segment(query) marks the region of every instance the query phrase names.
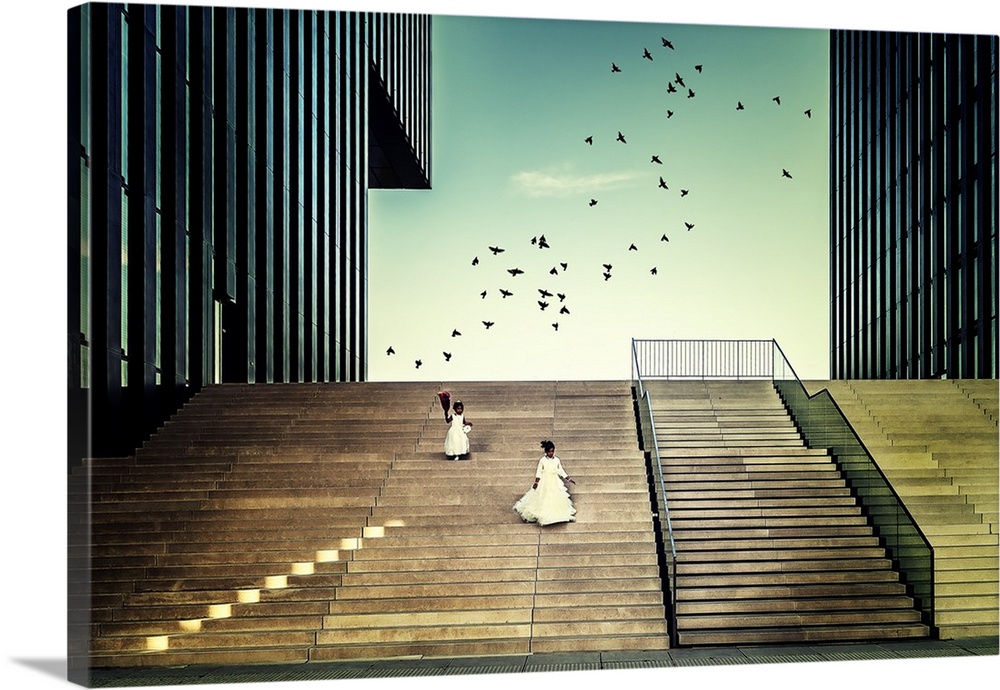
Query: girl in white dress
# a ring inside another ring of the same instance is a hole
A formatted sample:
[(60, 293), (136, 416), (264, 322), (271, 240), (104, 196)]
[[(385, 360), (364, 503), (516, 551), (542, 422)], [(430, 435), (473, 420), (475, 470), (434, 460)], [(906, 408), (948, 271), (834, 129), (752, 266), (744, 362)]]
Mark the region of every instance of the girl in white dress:
[(532, 487), (514, 504), (514, 509), (525, 522), (536, 522), (541, 526), (555, 523), (575, 521), (576, 510), (563, 480), (575, 484), (562, 467), (559, 459), (555, 454), (555, 444), (548, 439), (540, 442), (545, 454), (539, 459)]
[(472, 426), (472, 422), (464, 418), (464, 404), (460, 401), (454, 401), (451, 414), (445, 413), (445, 421), (450, 424), (444, 443), (444, 449), (446, 456), (450, 459), (458, 459), (469, 453), (470, 443), (467, 435)]

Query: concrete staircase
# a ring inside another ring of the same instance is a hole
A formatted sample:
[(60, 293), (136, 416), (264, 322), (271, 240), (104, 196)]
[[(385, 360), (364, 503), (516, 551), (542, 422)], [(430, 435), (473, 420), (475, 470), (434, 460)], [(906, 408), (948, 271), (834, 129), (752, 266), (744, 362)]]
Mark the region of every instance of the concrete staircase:
[(1000, 479), (998, 468), (998, 384), (996, 380), (963, 380), (887, 381), (852, 380), (807, 382), (810, 394), (827, 387), (935, 549), (935, 623), (943, 640), (999, 634), (998, 576), (998, 486)]
[[(71, 604), (90, 608), (92, 667), (294, 662), (410, 656), (486, 655), (567, 650), (666, 649), (666, 627), (643, 458), (637, 447), (627, 383), (455, 384), (451, 391), (465, 400), (468, 418), (475, 423), (469, 460), (448, 462), (443, 455), (444, 423), (434, 384), (291, 384), (271, 386), (221, 385), (203, 390), (133, 457), (92, 460), (70, 478), (70, 513), (90, 518), (71, 527), (70, 582), (91, 581), (71, 594)], [(566, 468), (578, 483), (572, 487), (578, 522), (544, 528), (522, 523), (511, 505), (530, 485), (542, 438), (553, 438)]]
[(769, 381), (649, 381), (646, 386), (651, 395), (666, 491), (677, 552), (677, 634), (681, 645), (777, 644), (877, 640), (927, 637), (930, 632), (827, 450), (807, 448)]

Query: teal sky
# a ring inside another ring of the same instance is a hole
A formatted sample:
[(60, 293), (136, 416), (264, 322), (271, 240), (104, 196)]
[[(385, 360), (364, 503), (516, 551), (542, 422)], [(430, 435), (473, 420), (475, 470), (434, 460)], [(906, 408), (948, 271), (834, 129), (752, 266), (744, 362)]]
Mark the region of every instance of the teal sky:
[[(375, 190), (369, 193), (370, 378), (377, 380), (627, 379), (631, 338), (700, 338), (776, 339), (804, 378), (828, 376), (828, 34), (826, 30), (664, 24), (658, 23), (435, 15), (433, 21), (433, 147), (431, 191)], [(538, 289), (567, 295), (541, 311)], [(543, 234), (551, 248), (540, 249), (530, 241)], [(610, 280), (603, 277), (605, 263), (613, 265)], [(516, 266), (525, 272), (515, 277), (506, 272)], [(493, 256), (490, 245), (507, 250)], [(515, 293), (504, 300), (500, 287)], [(615, 141), (620, 130), (628, 143)], [(658, 188), (661, 175), (669, 189)]]

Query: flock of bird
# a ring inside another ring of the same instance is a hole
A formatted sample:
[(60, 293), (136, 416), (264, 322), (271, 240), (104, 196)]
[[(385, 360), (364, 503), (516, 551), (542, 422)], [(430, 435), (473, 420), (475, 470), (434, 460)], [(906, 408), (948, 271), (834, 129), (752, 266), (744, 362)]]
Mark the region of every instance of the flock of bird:
[[(521, 267), (505, 264), (508, 284), (497, 288), (484, 290), (478, 294), (483, 301), (495, 294), (500, 300), (523, 299), (526, 292), (532, 307), (552, 315), (550, 326), (553, 332), (559, 332), (560, 320), (571, 315), (566, 292), (551, 290), (547, 287), (513, 287), (514, 281), (527, 282), (519, 277), (527, 273)], [(683, 107), (684, 102), (697, 98), (697, 76), (691, 75), (686, 78), (678, 71), (674, 71), (673, 77), (668, 80), (665, 88), (668, 98), (681, 99), (679, 103), (665, 110), (666, 119), (670, 119)], [(483, 261), (478, 254), (470, 260), (471, 267), (478, 267), (488, 259), (495, 261), (508, 250), (498, 245), (488, 245), (483, 253)], [(550, 281), (568, 271), (570, 265), (565, 261), (555, 261), (547, 272)], [(544, 234), (530, 238), (530, 245), (539, 250), (552, 249)], [(600, 265), (600, 275), (606, 283), (612, 279), (613, 264), (609, 261)], [(675, 50), (673, 42), (661, 36), (661, 47), (665, 58), (670, 58)], [(620, 130), (616, 130), (612, 145), (630, 146), (627, 134)], [(666, 191), (674, 189), (662, 173), (657, 173), (656, 189)], [(623, 73), (624, 62), (612, 61), (609, 66), (612, 78)], [(643, 47), (639, 60), (652, 62), (660, 59), (659, 55), (655, 56), (647, 47)], [(497, 324), (495, 320), (483, 319), (474, 326), (488, 331)], [(659, 152), (649, 153), (649, 165), (664, 166)], [(446, 363), (452, 360), (454, 347), (441, 350), (440, 356)], [(681, 186), (675, 191), (679, 199), (691, 195), (690, 186)], [(595, 147), (595, 134), (589, 133), (581, 139), (586, 146)], [(734, 112), (743, 112), (748, 107), (742, 99), (733, 103)], [(588, 195), (587, 205), (592, 209), (601, 201), (595, 196)], [(692, 66), (696, 75), (703, 75), (706, 65), (699, 63)], [(695, 229), (696, 223), (685, 220), (682, 224), (687, 233)], [(459, 328), (454, 328), (449, 336), (454, 340), (464, 335)], [(793, 179), (791, 172), (783, 167), (779, 175), (783, 179)], [(781, 107), (781, 95), (770, 97), (773, 107)], [(629, 242), (626, 252), (639, 252), (636, 242)], [(669, 243), (668, 233), (664, 232), (659, 239), (659, 243)], [(423, 357), (413, 360), (416, 369), (424, 365)], [(648, 271), (652, 277), (660, 273), (654, 264)], [(386, 356), (396, 355), (395, 349), (390, 345), (386, 350)], [(807, 118), (812, 118), (812, 109), (805, 109), (802, 114)], [(545, 282), (536, 278), (536, 282)]]

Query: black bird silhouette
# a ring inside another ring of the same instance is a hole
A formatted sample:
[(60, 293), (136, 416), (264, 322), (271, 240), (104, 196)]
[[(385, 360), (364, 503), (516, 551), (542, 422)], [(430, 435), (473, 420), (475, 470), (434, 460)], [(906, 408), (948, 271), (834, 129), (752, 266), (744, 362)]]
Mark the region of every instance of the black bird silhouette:
[(512, 292), (505, 289), (501, 289), (500, 291), (502, 295), (502, 298), (506, 299), (509, 296), (513, 296)]
[(485, 290), (481, 293), (481, 296), (484, 300), (487, 295), (487, 291)]
[(482, 322), (487, 330), (488, 329), (495, 324), (491, 321), (482, 321)]
[(643, 57), (651, 61), (653, 60), (653, 59), (647, 48), (643, 48)]
[(544, 311), (549, 305), (549, 303), (544, 301), (539, 300), (537, 303), (539, 304), (541, 310)]
[(558, 272), (556, 268), (554, 267), (548, 272), (552, 275), (558, 275)]
[(662, 162), (657, 155), (652, 155), (650, 163), (662, 164)]
[(543, 298), (547, 298), (553, 296), (550, 292), (544, 289), (538, 289), (538, 291)]
[(621, 70), (613, 61), (611, 64), (611, 69), (612, 73), (622, 72), (621, 71)]
[(463, 335), (456, 329), (454, 329), (451, 334), (452, 337), (455, 337)]
[(635, 244), (633, 243), (631, 243), (628, 249), (628, 251), (637, 251), (637, 248)]
[(665, 233), (661, 236), (660, 240), (662, 241), (669, 242), (669, 239)]
[(703, 65), (701, 64), (697, 64), (699, 65), (695, 65), (695, 70), (699, 72), (700, 74), (703, 70)]
[(659, 177), (659, 188), (665, 189), (669, 189), (669, 188), (662, 177), (663, 176)]
[(589, 202), (589, 206), (593, 207), (593, 206), (597, 205), (598, 201), (595, 199), (591, 198)]
[(777, 96), (771, 99), (775, 102), (775, 103), (779, 105), (781, 104), (780, 100), (780, 96)]
[(661, 37), (661, 39), (663, 47), (670, 48), (668, 49), (674, 50), (674, 47), (672, 43), (665, 38)]
[(420, 359), (416, 359), (418, 360), (415, 360), (415, 368), (419, 369), (422, 364), (422, 362)]
[(782, 176), (786, 178), (792, 179), (792, 175), (785, 169), (783, 169), (782, 172)]
[(478, 265), (479, 261), (478, 257), (475, 257), (471, 262), (473, 266), (474, 266)]
[(447, 352), (443, 352), (443, 354), (445, 358), (446, 361), (450, 361), (452, 354)]
[(497, 246), (490, 246), (489, 248), (491, 252), (495, 255), (496, 255), (505, 251), (506, 250), (502, 248)]
[(391, 345), (386, 351), (386, 354), (389, 355), (395, 354), (395, 351)]
[(564, 271), (568, 269), (568, 263), (562, 263), (561, 261), (560, 265)]
[(684, 222), (685, 225), (688, 231), (689, 231), (694, 228), (694, 224), (688, 223), (689, 222)]
[(553, 322), (552, 326), (554, 329), (554, 330), (558, 331), (559, 326), (558, 322), (554, 323)]
[(804, 111), (804, 114), (808, 117), (806, 118), (811, 118), (811, 109), (808, 109)]
[(669, 82), (667, 86), (667, 93), (675, 93), (677, 90), (673, 83)]
[(682, 77), (679, 75), (680, 74), (675, 72), (675, 77), (674, 81), (682, 87), (686, 87)]
[(650, 272), (652, 275), (656, 275), (657, 273), (657, 269), (655, 266), (651, 268)]
[(667, 114), (667, 119), (669, 119), (673, 116), (674, 112), (668, 109), (666, 112)]
[(689, 190), (683, 189), (681, 191), (681, 197), (683, 197), (689, 194)]
[(563, 306), (564, 307), (561, 307), (559, 314), (570, 314), (570, 312), (567, 307)]
[(566, 295), (562, 293), (557, 293), (557, 297), (558, 297), (560, 302), (564, 301), (566, 297)]
[(589, 136), (584, 139), (584, 141), (590, 145), (594, 144), (593, 143), (593, 136)]
[(538, 247), (541, 249), (550, 248), (550, 246), (543, 235), (539, 238)]
[(608, 264), (603, 264), (603, 266), (609, 273), (612, 269), (612, 265)]
[(696, 97), (695, 96), (695, 92), (691, 89), (689, 87), (687, 97), (688, 99)]
[(618, 132), (616, 140), (621, 142), (623, 143), (627, 143), (627, 142), (623, 134), (619, 131)]
[(508, 273), (515, 277), (520, 274), (524, 274), (524, 271), (518, 268), (512, 268), (507, 270)]
[(605, 281), (609, 280), (611, 276), (611, 272), (607, 272), (603, 274), (604, 276)]
[(537, 236), (531, 239), (531, 244), (533, 245), (537, 244), (538, 238), (537, 240)]
[(744, 106), (741, 101), (738, 101), (736, 108), (737, 111), (740, 111), (745, 109)]

